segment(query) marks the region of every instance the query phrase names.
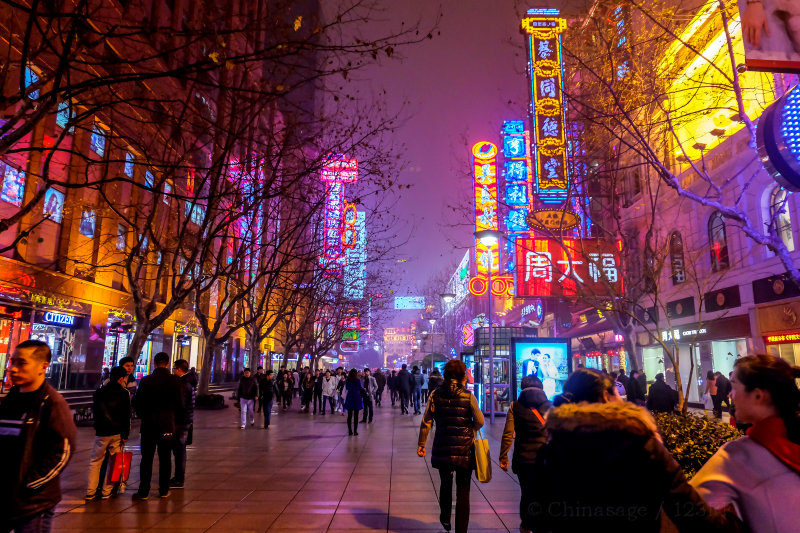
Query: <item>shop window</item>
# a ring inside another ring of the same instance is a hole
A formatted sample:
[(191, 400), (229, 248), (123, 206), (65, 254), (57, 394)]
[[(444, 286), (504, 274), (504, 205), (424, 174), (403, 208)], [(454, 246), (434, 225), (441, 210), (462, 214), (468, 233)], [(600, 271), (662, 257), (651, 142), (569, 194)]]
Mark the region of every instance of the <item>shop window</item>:
[(708, 224), (708, 234), (710, 247), (711, 267), (712, 271), (716, 272), (728, 269), (730, 265), (728, 251), (725, 221), (720, 212), (714, 212), (710, 218)]
[(788, 251), (794, 251), (795, 247), (793, 238), (791, 216), (788, 205), (789, 195), (786, 190), (781, 187), (775, 187), (770, 195), (769, 208), (769, 219), (768, 224), (770, 232), (779, 236)]
[(81, 219), (79, 228), (79, 232), (83, 235), (90, 238), (94, 238), (95, 232), (95, 222), (96, 216), (94, 211), (90, 209), (84, 209), (81, 215)]
[[(25, 70), (25, 85), (26, 89), (39, 82), (40, 78), (39, 73), (31, 66), (27, 66)], [(37, 89), (38, 90), (31, 91), (28, 96), (32, 100), (37, 100), (41, 92)]]
[(670, 263), (672, 275), (672, 281), (673, 285), (677, 285), (686, 282), (684, 253), (681, 232), (675, 231), (670, 234), (669, 241), (669, 247)]
[(134, 172), (135, 158), (133, 154), (129, 152), (126, 152), (125, 157), (124, 169), (124, 173), (127, 177), (132, 178), (134, 177)]
[(99, 156), (103, 157), (105, 153), (106, 141), (106, 132), (102, 130), (99, 126), (95, 125), (94, 124), (90, 138), (90, 146), (91, 150)]
[(22, 204), (25, 188), (25, 172), (5, 163), (0, 162), (0, 171), (2, 171), (3, 179), (2, 189), (0, 192), (0, 199), (10, 203), (18, 207)]

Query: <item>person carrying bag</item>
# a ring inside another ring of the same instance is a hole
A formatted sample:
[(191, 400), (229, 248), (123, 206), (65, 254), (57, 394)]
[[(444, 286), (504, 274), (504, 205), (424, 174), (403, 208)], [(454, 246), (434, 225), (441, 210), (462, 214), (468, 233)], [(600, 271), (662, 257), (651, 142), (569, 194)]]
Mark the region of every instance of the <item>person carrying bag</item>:
[(456, 481), (457, 494), (456, 501), (456, 533), (466, 533), (468, 528), (470, 507), (469, 496), (472, 470), (476, 467), (476, 462), (481, 461), (479, 480), (487, 479), (491, 476), (488, 466), (488, 443), (482, 438), (475, 440), (476, 431), (484, 425), (484, 418), (476, 399), (466, 388), (466, 366), (461, 360), (451, 360), (446, 365), (444, 371), (445, 382), (431, 393), (421, 422), (417, 452), (420, 457), (426, 456), (425, 447), (428, 435), (435, 420), (436, 427), (431, 458), (431, 466), (439, 470), (441, 483), (440, 490), (440, 521), (445, 530), (450, 531), (451, 527), (452, 489), (454, 474)]
[(475, 440), (474, 450), (476, 463), (476, 477), (480, 483), (487, 483), (491, 481), (492, 475), (491, 460), (488, 440), (483, 437), (481, 431), (478, 429), (478, 436)]

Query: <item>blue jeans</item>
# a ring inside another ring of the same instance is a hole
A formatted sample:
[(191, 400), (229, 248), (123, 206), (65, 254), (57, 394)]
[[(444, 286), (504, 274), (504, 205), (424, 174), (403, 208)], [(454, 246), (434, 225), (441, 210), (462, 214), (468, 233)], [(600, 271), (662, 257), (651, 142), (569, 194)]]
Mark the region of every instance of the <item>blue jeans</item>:
[(419, 413), (421, 408), (421, 393), (420, 389), (415, 389), (413, 392), (413, 401), (415, 413)]
[(48, 533), (51, 531), (51, 527), (54, 514), (52, 509), (40, 514), (13, 522), (9, 525), (12, 526), (8, 529), (3, 528), (3, 531), (13, 531), (16, 533)]
[(265, 428), (269, 426), (271, 418), (271, 412), (273, 405), (274, 401), (272, 399), (265, 402), (263, 402), (264, 406), (264, 426)]

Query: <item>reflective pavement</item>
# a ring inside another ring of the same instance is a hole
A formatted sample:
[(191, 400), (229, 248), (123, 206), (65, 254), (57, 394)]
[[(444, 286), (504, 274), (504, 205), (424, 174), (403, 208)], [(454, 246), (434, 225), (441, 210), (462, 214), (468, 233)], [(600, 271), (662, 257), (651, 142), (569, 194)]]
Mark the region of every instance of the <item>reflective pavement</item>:
[[(296, 399), (293, 410), (273, 414), (271, 426), (265, 431), (261, 415), (257, 415), (255, 427), (239, 428), (239, 411), (232, 406), (220, 411), (196, 411), (193, 445), (189, 447), (185, 489), (172, 491), (167, 499), (157, 497), (157, 465), (154, 469), (153, 489), (149, 501), (135, 502), (130, 498), (138, 486), (138, 433), (133, 433), (127, 449), (134, 452), (134, 464), (126, 493), (109, 500), (84, 503), (88, 461), (94, 435), (92, 428), (80, 428), (77, 450), (62, 478), (63, 499), (57, 510), (53, 531), (91, 531), (260, 532), (277, 530), (296, 531), (443, 531), (438, 521), (438, 472), (430, 467), (429, 456), (422, 460), (415, 453), (420, 416), (401, 416), (398, 408), (376, 408), (373, 425), (359, 424), (359, 436), (347, 436), (346, 418), (338, 414), (325, 416), (299, 413)], [(503, 472), (496, 463), (504, 418), (498, 418), (486, 435), (490, 440), (494, 473), (491, 483), (481, 484), (472, 478), (470, 531), (518, 531), (519, 487), (515, 476)]]

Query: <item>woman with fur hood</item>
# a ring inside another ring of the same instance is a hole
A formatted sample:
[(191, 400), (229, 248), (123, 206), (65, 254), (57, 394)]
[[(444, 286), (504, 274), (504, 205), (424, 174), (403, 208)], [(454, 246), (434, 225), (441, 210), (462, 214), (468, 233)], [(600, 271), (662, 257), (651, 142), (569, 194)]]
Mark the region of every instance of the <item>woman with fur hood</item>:
[(792, 367), (781, 359), (768, 355), (755, 355), (741, 358), (736, 361), (731, 382), (736, 409), (737, 422), (752, 424), (745, 437), (725, 443), (690, 482), (714, 508), (732, 504), (754, 533), (783, 533), (800, 529), (800, 394), (796, 381), (800, 376), (800, 368)]
[(612, 378), (595, 370), (582, 368), (575, 371), (564, 384), (564, 393), (553, 400), (556, 407), (549, 412), (545, 424), (547, 441), (538, 452), (536, 465), (531, 475), (536, 480), (529, 518), (535, 532), (612, 531), (616, 533), (645, 533), (660, 531), (662, 511), (683, 532), (747, 531), (731, 509), (717, 511), (706, 505), (702, 498), (688, 483), (680, 467), (663, 445), (654, 418), (643, 408), (621, 400)]

